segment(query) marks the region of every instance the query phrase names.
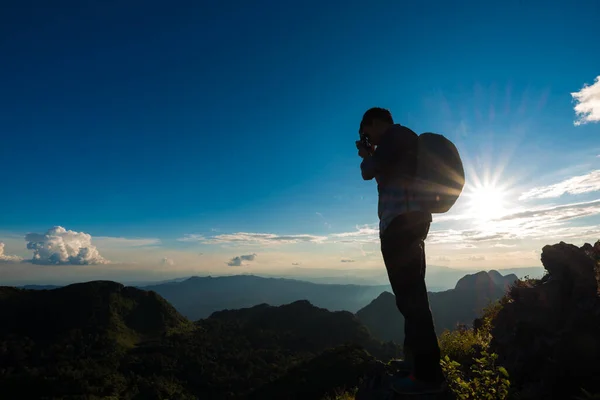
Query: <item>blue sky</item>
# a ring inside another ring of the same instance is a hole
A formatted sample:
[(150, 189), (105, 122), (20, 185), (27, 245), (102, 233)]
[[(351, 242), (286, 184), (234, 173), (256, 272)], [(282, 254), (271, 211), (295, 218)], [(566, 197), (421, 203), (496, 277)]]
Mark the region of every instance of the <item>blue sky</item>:
[[(435, 219), (428, 249), (430, 263), (459, 268), (492, 268), (538, 265), (541, 245), (563, 238), (578, 244), (599, 237), (600, 200), (600, 102), (599, 3), (591, 0), (570, 3), (525, 1), (491, 2), (379, 2), (243, 2), (105, 2), (95, 1), (3, 3), (0, 15), (0, 115), (2, 190), (0, 197), (0, 269), (8, 280), (47, 280), (55, 276), (94, 277), (111, 272), (138, 276), (285, 270), (293, 266), (337, 270), (382, 268), (376, 240), (376, 183), (362, 181), (354, 143), (361, 114), (372, 105), (389, 108), (397, 121), (419, 132), (436, 131), (456, 142), (467, 168), (467, 186), (455, 209)], [(45, 243), (41, 248), (27, 248), (28, 242)], [(72, 265), (82, 258), (95, 265)], [(35, 265), (14, 260), (30, 260), (37, 254)], [(63, 265), (48, 265), (50, 260), (63, 260)]]

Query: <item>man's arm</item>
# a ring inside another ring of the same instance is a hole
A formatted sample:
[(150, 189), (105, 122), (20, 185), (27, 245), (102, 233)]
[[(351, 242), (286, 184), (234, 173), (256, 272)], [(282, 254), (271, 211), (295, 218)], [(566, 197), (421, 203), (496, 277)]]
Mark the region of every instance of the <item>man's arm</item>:
[(389, 171), (399, 160), (405, 159), (406, 156), (416, 150), (418, 136), (410, 130), (404, 127), (395, 125), (382, 137), (382, 141), (377, 147), (373, 155), (365, 157), (361, 163), (361, 169), (363, 180), (370, 180), (383, 172)]

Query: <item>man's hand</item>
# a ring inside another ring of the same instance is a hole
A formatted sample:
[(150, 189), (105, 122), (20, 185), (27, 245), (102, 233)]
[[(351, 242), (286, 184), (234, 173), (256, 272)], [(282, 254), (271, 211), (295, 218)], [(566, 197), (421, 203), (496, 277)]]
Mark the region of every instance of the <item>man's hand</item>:
[(364, 146), (364, 144), (359, 140), (357, 141), (356, 142), (356, 146), (358, 150), (358, 156), (364, 159), (364, 158), (371, 155), (372, 154), (374, 150), (374, 146), (370, 146), (372, 147), (370, 149)]

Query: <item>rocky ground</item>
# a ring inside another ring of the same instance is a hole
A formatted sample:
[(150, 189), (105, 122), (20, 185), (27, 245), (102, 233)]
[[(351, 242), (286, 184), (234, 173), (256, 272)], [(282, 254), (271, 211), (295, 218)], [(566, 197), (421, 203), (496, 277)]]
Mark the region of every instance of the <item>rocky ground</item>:
[(587, 244), (581, 247), (562, 242), (544, 247), (540, 258), (547, 272), (541, 280), (525, 281), (511, 288), (508, 301), (494, 320), (492, 349), (500, 355), (499, 362), (509, 371), (513, 390), (519, 393), (520, 400), (533, 399), (568, 398), (584, 388), (593, 393), (600, 393), (600, 298), (598, 294), (598, 279), (600, 268), (600, 240), (594, 246)]

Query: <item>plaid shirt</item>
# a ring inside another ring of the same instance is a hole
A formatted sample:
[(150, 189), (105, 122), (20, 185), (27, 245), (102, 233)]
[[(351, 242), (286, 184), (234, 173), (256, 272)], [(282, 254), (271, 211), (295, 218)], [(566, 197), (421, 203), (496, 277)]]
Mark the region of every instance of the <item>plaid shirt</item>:
[(422, 211), (410, 186), (411, 178), (414, 174), (416, 166), (417, 144), (418, 137), (415, 133), (399, 124), (395, 124), (386, 131), (372, 156), (366, 157), (361, 164), (362, 177), (366, 180), (377, 179), (379, 198), (378, 202), (379, 230), (380, 238), (392, 220), (398, 216), (411, 211)]

